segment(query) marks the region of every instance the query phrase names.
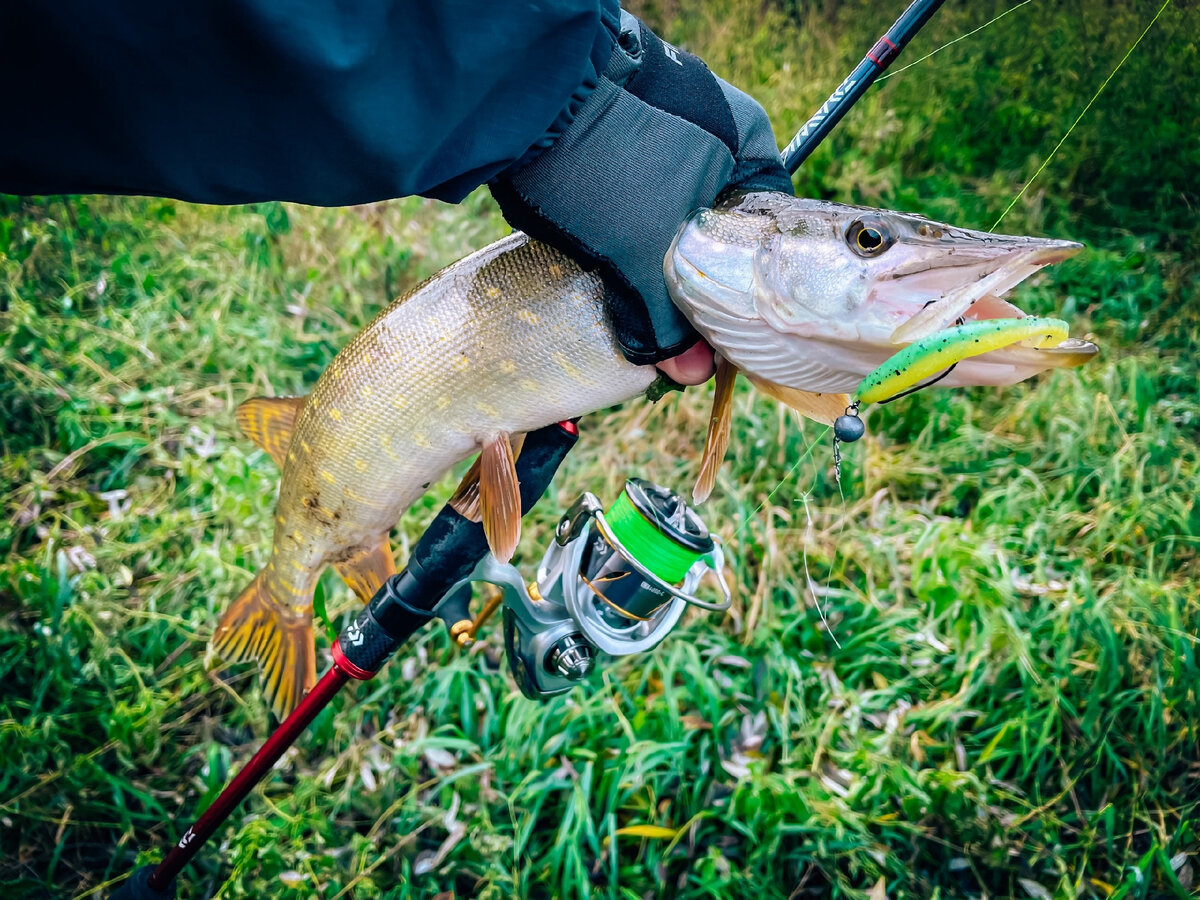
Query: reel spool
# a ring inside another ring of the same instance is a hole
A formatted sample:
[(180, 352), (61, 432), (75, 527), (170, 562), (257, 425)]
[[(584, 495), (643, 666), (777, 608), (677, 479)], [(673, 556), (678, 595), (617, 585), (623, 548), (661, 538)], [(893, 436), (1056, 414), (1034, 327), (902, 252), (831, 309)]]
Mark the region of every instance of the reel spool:
[[(540, 700), (567, 691), (609, 659), (654, 648), (671, 630), (689, 604), (713, 611), (728, 610), (731, 600), (724, 574), (722, 545), (693, 510), (674, 491), (632, 477), (606, 513), (596, 496), (585, 492), (566, 512), (532, 582), (527, 586), (518, 570), (487, 555), (469, 580), (491, 582), (501, 588), (504, 607), (504, 631), (508, 660), (523, 694)], [(724, 595), (721, 603), (704, 602), (693, 594), (701, 579), (710, 571), (716, 574)]]
[[(667, 585), (680, 585), (693, 565), (712, 553), (716, 544), (699, 516), (670, 490), (637, 478), (631, 478), (589, 538), (581, 561), (580, 579), (620, 617), (644, 622), (670, 601), (673, 595)], [(648, 581), (640, 575), (644, 569), (656, 576), (656, 581)]]

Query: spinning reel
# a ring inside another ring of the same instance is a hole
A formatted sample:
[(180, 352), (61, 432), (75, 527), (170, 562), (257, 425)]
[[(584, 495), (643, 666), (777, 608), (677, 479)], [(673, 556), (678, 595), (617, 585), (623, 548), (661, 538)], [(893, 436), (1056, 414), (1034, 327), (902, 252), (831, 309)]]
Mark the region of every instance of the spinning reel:
[[(732, 598), (725, 579), (722, 545), (693, 510), (673, 491), (633, 477), (607, 512), (592, 493), (583, 493), (562, 517), (533, 581), (527, 584), (518, 569), (487, 554), (468, 578), (454, 586), (435, 610), (461, 644), (470, 644), (479, 625), (496, 608), (493, 602), (473, 622), (466, 611), (471, 582), (488, 582), (500, 588), (507, 659), (524, 696), (541, 700), (567, 691), (612, 659), (651, 650), (671, 632), (689, 604), (712, 611), (728, 610)], [(724, 595), (721, 603), (711, 603), (694, 596), (697, 587), (706, 573), (714, 572)]]

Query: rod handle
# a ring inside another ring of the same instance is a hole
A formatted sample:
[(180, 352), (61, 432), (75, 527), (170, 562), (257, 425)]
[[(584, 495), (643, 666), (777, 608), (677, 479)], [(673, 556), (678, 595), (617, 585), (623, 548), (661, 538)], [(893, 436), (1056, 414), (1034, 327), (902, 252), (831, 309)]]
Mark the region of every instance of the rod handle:
[(155, 870), (155, 866), (147, 865), (136, 870), (112, 893), (108, 895), (110, 900), (173, 900), (176, 896), (176, 881), (173, 877), (168, 883), (165, 889), (159, 890), (151, 886), (149, 879), (151, 875)]

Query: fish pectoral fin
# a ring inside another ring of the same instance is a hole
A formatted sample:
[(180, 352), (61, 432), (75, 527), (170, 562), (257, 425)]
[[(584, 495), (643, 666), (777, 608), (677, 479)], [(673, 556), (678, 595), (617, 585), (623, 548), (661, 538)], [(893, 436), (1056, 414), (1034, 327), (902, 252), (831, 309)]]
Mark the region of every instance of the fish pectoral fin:
[(519, 540), (521, 525), (521, 503), (518, 478), (515, 468), (515, 453), (508, 434), (502, 434), (484, 445), (478, 460), (479, 468), (478, 490), (481, 519), (491, 552), (501, 562), (509, 562)]
[(770, 396), (807, 417), (821, 424), (832, 425), (835, 419), (842, 414), (851, 403), (850, 397), (843, 393), (818, 393), (806, 392), (767, 381), (746, 373), (747, 377), (757, 390)]
[[(479, 483), (482, 454), (479, 454), (461, 480), (448, 502), (453, 509), (468, 520), (477, 523), (482, 522), (482, 512), (479, 497)], [(512, 447), (514, 463), (519, 456), (525, 437), (523, 432), (511, 436), (510, 443)]]
[(389, 538), (385, 533), (374, 546), (364, 548), (354, 555), (340, 562), (334, 563), (334, 567), (345, 582), (365, 604), (369, 601), (389, 577), (397, 573)]
[(282, 467), (284, 463), (297, 420), (307, 397), (257, 397), (244, 402), (237, 408), (236, 419), (242, 432), (259, 447), (264, 450)]
[(297, 613), (272, 596), (264, 572), (260, 572), (224, 614), (214, 635), (212, 645), (216, 654), (227, 662), (258, 660), (263, 678), (262, 691), (274, 714), (281, 720), (290, 713), (316, 682), (314, 641), (311, 614)]
[(732, 400), (738, 369), (723, 357), (719, 362), (716, 370), (714, 396), (702, 459), (693, 493), (694, 503), (702, 503), (709, 497), (715, 484), (715, 479), (726, 454), (731, 432)]

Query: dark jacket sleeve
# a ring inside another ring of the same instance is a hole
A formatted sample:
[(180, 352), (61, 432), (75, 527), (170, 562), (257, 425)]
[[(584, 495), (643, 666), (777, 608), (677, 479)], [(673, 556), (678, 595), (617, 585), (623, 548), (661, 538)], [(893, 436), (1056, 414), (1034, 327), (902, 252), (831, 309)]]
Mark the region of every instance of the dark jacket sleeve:
[(494, 0), (127, 0), (22, 0), (0, 10), (0, 56), (7, 72), (0, 140), (0, 192), (26, 194), (98, 192), (159, 195), (215, 204), (287, 199), (316, 205), (346, 205), (416, 194), (456, 201), (528, 153), (551, 142), (594, 88), (612, 50), (619, 14), (615, 0), (550, 0), (507, 3)]

